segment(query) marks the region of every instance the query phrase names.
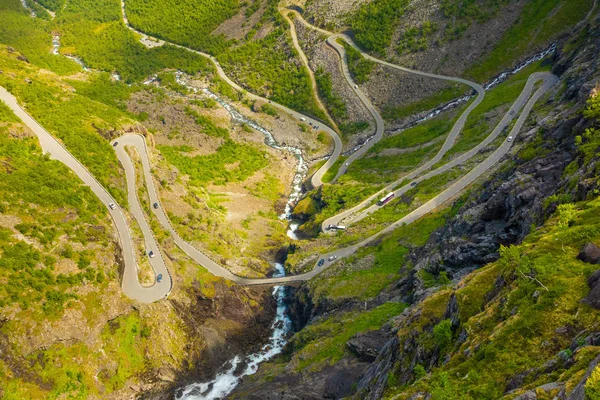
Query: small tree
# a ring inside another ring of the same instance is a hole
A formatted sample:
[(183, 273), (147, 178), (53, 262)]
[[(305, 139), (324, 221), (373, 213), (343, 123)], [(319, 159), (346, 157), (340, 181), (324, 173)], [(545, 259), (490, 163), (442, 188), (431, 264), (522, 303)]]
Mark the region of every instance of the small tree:
[(596, 366), (587, 380), (585, 384), (585, 398), (591, 400), (600, 400), (600, 366)]
[(433, 332), (434, 337), (436, 343), (442, 352), (445, 351), (452, 341), (452, 336), (451, 321), (452, 320), (448, 319), (443, 320), (434, 327)]

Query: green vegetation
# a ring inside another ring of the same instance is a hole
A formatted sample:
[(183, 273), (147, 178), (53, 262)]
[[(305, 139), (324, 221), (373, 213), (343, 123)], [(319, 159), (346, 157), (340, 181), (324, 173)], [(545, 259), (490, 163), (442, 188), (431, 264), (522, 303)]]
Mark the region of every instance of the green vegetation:
[(448, 22), (444, 36), (449, 39), (454, 39), (460, 37), (467, 28), (474, 22), (481, 23), (485, 22), (497, 14), (499, 9), (506, 4), (509, 0), (485, 0), (481, 1), (471, 0), (464, 1), (452, 0), (442, 0), (441, 9)]
[(322, 180), (325, 184), (330, 182), (335, 178), (338, 173), (340, 168), (347, 158), (348, 157), (342, 156), (340, 156), (336, 162), (331, 166), (323, 176)]
[(342, 133), (344, 140), (355, 134), (362, 131), (366, 130), (370, 126), (368, 122), (364, 121), (357, 121), (355, 122), (348, 122), (339, 124), (340, 129)]
[(75, 0), (68, 2), (59, 19), (62, 47), (61, 52), (77, 54), (91, 68), (107, 71), (117, 71), (126, 83), (144, 80), (149, 76), (166, 68), (176, 68), (190, 74), (209, 73), (215, 70), (210, 61), (199, 55), (176, 47), (167, 45), (148, 49), (139, 41), (135, 34), (122, 25), (119, 1), (109, 0), (101, 2), (94, 2), (87, 0)]
[(250, 41), (218, 56), (218, 59), (232, 79), (240, 83), (254, 93), (268, 97), (274, 101), (299, 111), (308, 113), (321, 119), (325, 119), (324, 113), (320, 110), (315, 101), (308, 73), (302, 66), (302, 64), (295, 61), (296, 52), (291, 43), (291, 39), (287, 37), (284, 25), (282, 25), (272, 31), (265, 37), (255, 41)]
[(436, 24), (429, 21), (427, 21), (418, 27), (407, 28), (401, 35), (396, 49), (399, 55), (406, 53), (411, 53), (428, 50), (428, 39), (437, 29)]
[(431, 110), (439, 106), (459, 97), (464, 96), (469, 88), (464, 85), (457, 84), (441, 90), (431, 96), (413, 103), (394, 106), (386, 105), (382, 113), (383, 118), (388, 121), (391, 121), (403, 118), (425, 111)]
[[(313, 300), (317, 306), (322, 301), (327, 302), (333, 299), (354, 299), (365, 300), (373, 298), (389, 285), (396, 281), (410, 270), (410, 264), (405, 258), (410, 248), (424, 245), (431, 233), (442, 226), (452, 215), (452, 209), (448, 207), (438, 212), (430, 214), (409, 225), (402, 226), (386, 237), (378, 245), (362, 249), (355, 259), (348, 260), (343, 264), (331, 267), (329, 276), (319, 276), (311, 280), (309, 284)], [(373, 264), (366, 267), (359, 267), (355, 269), (354, 265), (360, 260), (370, 255), (374, 257)]]
[(338, 96), (334, 94), (330, 74), (325, 72), (320, 66), (315, 72), (315, 79), (319, 92), (319, 94), (325, 103), (332, 117), (337, 121), (344, 120), (347, 116), (347, 108), (345, 102)]
[(229, 138), (229, 132), (227, 129), (216, 126), (212, 119), (204, 115), (199, 114), (196, 110), (188, 106), (185, 110), (186, 114), (194, 118), (195, 123), (201, 127), (202, 127), (202, 133), (212, 137)]
[[(438, 116), (427, 121), (392, 136), (385, 137), (377, 143), (369, 150), (367, 154), (377, 154), (385, 149), (392, 148), (405, 149), (425, 144), (441, 137), (449, 132), (458, 117), (451, 119), (446, 116)], [(456, 111), (456, 115), (460, 115), (464, 109), (464, 107)]]
[(223, 185), (229, 182), (241, 182), (269, 164), (264, 152), (251, 145), (234, 142), (230, 139), (226, 139), (224, 143), (218, 148), (216, 153), (200, 156), (190, 156), (185, 154), (193, 150), (190, 146), (159, 146), (159, 149), (169, 163), (178, 168), (180, 172), (189, 176), (191, 185), (201, 186), (211, 182), (218, 185)]
[(237, 0), (195, 0), (183, 2), (172, 0), (126, 0), (126, 7), (127, 16), (132, 26), (148, 34), (192, 48), (214, 54), (222, 53), (229, 45), (228, 41), (222, 36), (215, 36), (210, 33), (223, 22), (238, 12), (241, 3)]
[(349, 22), (355, 37), (357, 44), (367, 51), (373, 52), (381, 55), (385, 53), (385, 49), (390, 45), (393, 34), (400, 18), (409, 2), (406, 0), (377, 0), (363, 4), (352, 17)]
[(394, 303), (390, 302), (363, 313), (355, 312), (346, 313), (308, 326), (294, 336), (289, 342), (292, 347), (298, 360), (297, 370), (318, 371), (328, 364), (332, 364), (338, 361), (344, 356), (346, 343), (355, 333), (376, 329), (392, 317), (401, 313), (406, 306), (401, 303)]
[(522, 70), (509, 78), (505, 82), (486, 92), (486, 96), (479, 106), (475, 108), (468, 118), (463, 129), (459, 135), (455, 144), (446, 154), (442, 160), (438, 165), (446, 162), (454, 155), (462, 153), (474, 147), (479, 143), (494, 129), (495, 125), (491, 123), (488, 114), (495, 109), (499, 113), (505, 113), (510, 105), (515, 101), (525, 86), (528, 79), (529, 75), (536, 71), (547, 70), (551, 67), (543, 60), (532, 64)]
[(38, 3), (47, 9), (53, 11), (57, 11), (64, 5), (65, 1), (66, 0), (36, 0), (37, 2)]
[(125, 204), (124, 181), (115, 153), (109, 143), (103, 136), (116, 129), (126, 120), (126, 115), (119, 110), (91, 100), (87, 97), (63, 89), (54, 78), (42, 75), (31, 80), (31, 84), (25, 83), (24, 74), (37, 70), (17, 60), (14, 55), (0, 58), (0, 68), (6, 71), (13, 71), (17, 75), (0, 74), (0, 85), (6, 88), (22, 102), (29, 113), (54, 136), (60, 139), (74, 156), (86, 166), (91, 172), (111, 193), (121, 204)]
[(21, 53), (33, 64), (38, 66), (55, 72), (62, 75), (70, 74), (81, 70), (80, 66), (74, 62), (64, 57), (58, 57), (52, 54), (52, 43), (51, 26), (49, 22), (44, 20), (31, 18), (29, 15), (22, 7), (19, 0), (0, 0), (0, 13), (2, 16), (2, 23), (0, 26), (0, 43), (10, 46), (14, 48)]
[(274, 202), (281, 198), (284, 192), (284, 188), (282, 182), (274, 176), (267, 173), (262, 180), (256, 182), (253, 186), (249, 188), (251, 194), (261, 199), (265, 199)]
[[(106, 214), (104, 207), (88, 188), (61, 163), (43, 155), (34, 138), (17, 139), (10, 136), (9, 131), (19, 130), (16, 119), (2, 102), (0, 109), (0, 164), (4, 170), (0, 175), (0, 213), (19, 217), (21, 222), (14, 226), (15, 231), (0, 227), (0, 278), (4, 283), (0, 288), (0, 308), (16, 304), (24, 311), (33, 306), (41, 308), (47, 318), (57, 318), (61, 316), (65, 305), (69, 300), (78, 298), (70, 289), (87, 281), (93, 284), (101, 274), (92, 264), (93, 258), (86, 252), (64, 254), (76, 262), (79, 271), (67, 274), (55, 272), (57, 260), (53, 250), (59, 238), (66, 234), (71, 242), (86, 245), (91, 242), (108, 240), (106, 234), (93, 229)], [(22, 235), (40, 244), (40, 249), (15, 237), (17, 231)]]
[(546, 43), (572, 27), (578, 22), (582, 20), (593, 4), (593, 0), (530, 0), (527, 6), (525, 6), (519, 18), (508, 30), (489, 56), (481, 63), (475, 64), (467, 74), (477, 81), (485, 81), (504, 69), (512, 65), (519, 59), (527, 55), (531, 48)]
[(358, 50), (341, 39), (338, 39), (338, 43), (341, 43), (344, 47), (347, 57), (348, 67), (354, 81), (359, 84), (366, 82), (370, 74), (375, 66), (374, 62), (366, 59)]

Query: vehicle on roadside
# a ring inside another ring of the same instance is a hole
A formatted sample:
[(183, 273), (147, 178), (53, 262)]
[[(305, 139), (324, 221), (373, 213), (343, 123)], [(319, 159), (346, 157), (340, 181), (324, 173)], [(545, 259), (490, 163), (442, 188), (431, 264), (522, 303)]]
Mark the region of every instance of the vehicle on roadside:
[(511, 136), (510, 135), (507, 139), (507, 142), (512, 142), (513, 141), (513, 137)]
[(354, 85), (354, 88), (357, 89), (358, 89), (358, 85)]
[(328, 260), (331, 261), (336, 260), (337, 258), (337, 256), (335, 255), (333, 255), (329, 257)]
[(320, 259), (317, 264), (318, 267), (319, 265), (319, 267), (323, 265), (325, 261), (325, 259)]
[(162, 280), (162, 274), (158, 274), (156, 279), (157, 283), (160, 283)]
[(153, 205), (154, 209), (158, 209), (159, 207), (159, 205), (156, 201)]
[(413, 181), (412, 183), (411, 181), (411, 186), (413, 186), (413, 187), (417, 185), (419, 183), (417, 181)]
[(395, 197), (395, 195), (392, 191), (385, 196), (379, 200), (377, 204), (378, 206), (382, 206), (386, 204), (390, 201)]
[(329, 225), (328, 228), (330, 230), (346, 230), (346, 226), (340, 225)]
[(155, 255), (153, 251), (149, 251), (148, 255), (150, 259), (151, 258), (154, 258), (155, 256)]
[(116, 147), (118, 144), (119, 143), (115, 141), (113, 144), (113, 147)]
[(300, 121), (305, 122), (306, 120), (306, 118), (302, 117), (301, 116)]
[(109, 207), (111, 210), (115, 210), (116, 208), (116, 207), (115, 203), (109, 203)]
[(510, 113), (511, 116), (515, 114), (515, 110), (511, 110)]

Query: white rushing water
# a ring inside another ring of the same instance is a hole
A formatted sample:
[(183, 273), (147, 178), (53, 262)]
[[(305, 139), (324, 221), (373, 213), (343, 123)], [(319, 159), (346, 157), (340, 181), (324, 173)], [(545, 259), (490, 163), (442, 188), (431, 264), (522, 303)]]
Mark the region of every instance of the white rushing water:
[[(204, 94), (218, 103), (229, 112), (233, 120), (239, 123), (244, 123), (264, 135), (265, 139), (265, 144), (275, 149), (290, 152), (298, 161), (296, 170), (291, 187), (291, 192), (285, 207), (284, 212), (280, 215), (280, 219), (290, 220), (293, 208), (302, 195), (302, 184), (308, 172), (308, 167), (303, 157), (301, 149), (292, 146), (280, 145), (276, 140), (271, 132), (253, 120), (247, 117), (226, 101), (208, 89), (201, 89)], [(178, 83), (185, 86), (190, 90), (197, 93), (200, 90), (189, 83), (186, 75), (179, 70), (176, 74), (176, 79)], [(291, 221), (287, 234), (291, 239), (298, 240), (295, 232), (300, 224)], [(157, 80), (155, 75), (145, 80), (144, 84), (150, 84)]]
[[(484, 90), (488, 91), (499, 84), (505, 81), (509, 77), (519, 72), (526, 67), (537, 61), (541, 60), (550, 54), (554, 53), (556, 49), (556, 44), (552, 44), (546, 49), (530, 57), (510, 70), (503, 72), (493, 79), (488, 83), (484, 85)], [(474, 96), (472, 95), (468, 95), (452, 101), (431, 111), (424, 116), (391, 133), (396, 134), (402, 131), (422, 123), (434, 117), (443, 112), (468, 101)], [(363, 146), (373, 137), (371, 136), (363, 143), (357, 146), (349, 152), (344, 153), (344, 155), (349, 155)]]
[[(60, 55), (59, 50), (61, 45), (60, 40), (60, 36), (55, 34), (53, 37), (52, 42), (52, 54), (56, 55)], [(82, 59), (78, 57), (64, 54), (65, 57), (75, 62), (81, 66), (84, 71), (89, 71), (89, 69), (85, 64)]]
[[(245, 357), (237, 355), (229, 362), (224, 365), (222, 371), (218, 373), (214, 379), (208, 382), (196, 383), (187, 386), (179, 390), (174, 397), (178, 400), (215, 400), (222, 399), (230, 393), (240, 382), (241, 378), (255, 373), (258, 369), (259, 364), (270, 359), (281, 352), (287, 340), (287, 336), (291, 331), (292, 327), (292, 323), (286, 312), (287, 308), (285, 301), (287, 288), (284, 286), (275, 286), (273, 289), (273, 296), (277, 302), (277, 310), (275, 318), (271, 326), (273, 330), (268, 342), (257, 352), (249, 355)], [(277, 273), (273, 277), (285, 276), (285, 271), (282, 264), (276, 264)], [(240, 373), (239, 368), (241, 362), (245, 362), (245, 367)]]

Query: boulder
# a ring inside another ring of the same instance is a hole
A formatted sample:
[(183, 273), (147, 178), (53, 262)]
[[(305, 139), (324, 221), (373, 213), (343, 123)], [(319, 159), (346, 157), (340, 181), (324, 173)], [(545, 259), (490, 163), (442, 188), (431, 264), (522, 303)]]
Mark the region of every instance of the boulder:
[(600, 248), (593, 243), (587, 243), (581, 250), (577, 257), (579, 259), (582, 261), (593, 264), (600, 264)]
[(600, 309), (600, 270), (596, 270), (588, 279), (588, 284), (591, 289), (588, 295), (582, 300), (587, 304), (597, 309)]
[(372, 331), (362, 332), (357, 334), (345, 343), (348, 350), (357, 356), (360, 361), (369, 362), (374, 362), (381, 350), (390, 338), (389, 332), (382, 330), (374, 330)]

